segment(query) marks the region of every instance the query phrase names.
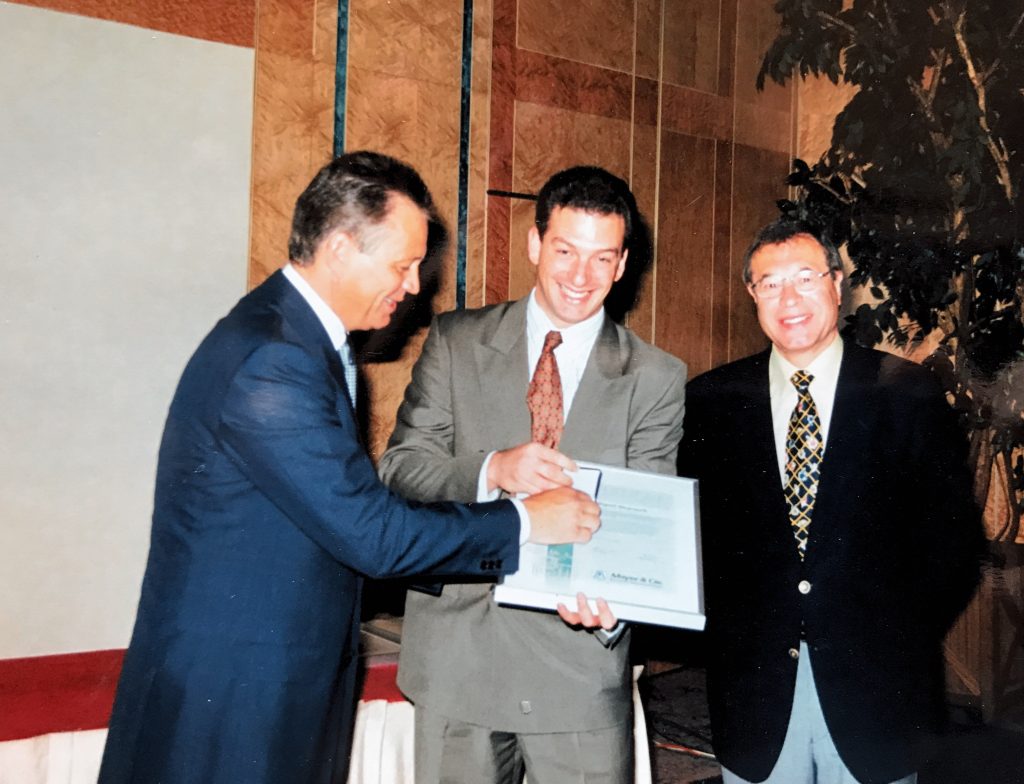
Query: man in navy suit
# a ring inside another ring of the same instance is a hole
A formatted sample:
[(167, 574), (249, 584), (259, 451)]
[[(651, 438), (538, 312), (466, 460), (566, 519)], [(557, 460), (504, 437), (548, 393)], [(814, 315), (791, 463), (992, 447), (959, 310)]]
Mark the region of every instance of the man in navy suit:
[(926, 369), (897, 357), (842, 341), (837, 326), (843, 272), (837, 248), (810, 226), (782, 220), (763, 229), (747, 253), (743, 275), (771, 349), (703, 374), (688, 385), (681, 471), (700, 480), (709, 647), (708, 686), (714, 748), (726, 783), (833, 784), (912, 782), (941, 730), (944, 711), (942, 638), (976, 587), (983, 538), (965, 464), (966, 443), (937, 382)]
[(345, 781), (354, 700), (361, 578), (429, 574), (487, 577), (516, 570), (520, 542), (587, 541), (598, 523), (598, 508), (587, 497), (563, 487), (516, 502), (414, 505), (385, 490), (358, 439), (346, 369), (348, 331), (384, 327), (406, 294), (416, 294), (432, 208), (429, 191), (412, 168), (385, 156), (367, 152), (343, 155), (320, 171), (297, 201), (289, 246), (290, 264), (244, 298), (208, 335), (187, 365), (171, 405), (160, 450), (150, 551), (133, 637), (124, 662), (100, 776), (102, 784), (129, 782), (267, 784)]

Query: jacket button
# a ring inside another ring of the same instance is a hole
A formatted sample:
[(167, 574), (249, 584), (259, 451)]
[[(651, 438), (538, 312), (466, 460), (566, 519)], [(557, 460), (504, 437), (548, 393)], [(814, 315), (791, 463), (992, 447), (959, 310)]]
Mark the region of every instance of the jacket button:
[(794, 659), (798, 659), (800, 654), (798, 649), (794, 648), (790, 648), (788, 652), (790, 658)]
[(805, 595), (810, 593), (812, 587), (810, 582), (806, 580), (801, 580), (798, 585), (798, 590), (800, 593)]

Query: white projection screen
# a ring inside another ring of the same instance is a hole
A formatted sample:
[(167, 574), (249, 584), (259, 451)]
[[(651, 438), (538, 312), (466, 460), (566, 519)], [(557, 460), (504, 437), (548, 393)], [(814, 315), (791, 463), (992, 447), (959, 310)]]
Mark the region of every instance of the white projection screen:
[(124, 647), (128, 641), (148, 546), (156, 454), (163, 421), (178, 375), (198, 341), (246, 290), (254, 51), (104, 21), (0, 2), (0, 362), (0, 658)]

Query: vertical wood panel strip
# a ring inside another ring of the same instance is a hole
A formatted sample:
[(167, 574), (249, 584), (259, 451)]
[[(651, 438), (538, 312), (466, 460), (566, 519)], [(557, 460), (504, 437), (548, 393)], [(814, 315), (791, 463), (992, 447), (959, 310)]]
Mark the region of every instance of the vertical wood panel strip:
[(473, 0), (464, 0), (463, 13), (463, 28), (461, 58), (460, 129), (459, 148), (459, 165), (456, 264), (456, 309), (463, 309), (466, 305), (466, 282), (468, 214), (469, 160), (472, 81), (473, 33), (473, 21), (474, 5)]
[[(489, 176), (488, 189), (513, 190), (512, 166), (514, 146), (515, 87), (516, 69), (516, 26), (517, 0), (494, 0), (491, 97)], [(500, 302), (508, 298), (509, 286), (509, 257), (510, 211), (508, 201), (502, 197), (488, 196), (488, 206), (485, 299), (487, 304)]]
[(336, 43), (335, 85), (334, 92), (334, 130), (333, 153), (336, 158), (345, 151), (345, 127), (347, 84), (349, 0), (338, 0), (338, 13)]

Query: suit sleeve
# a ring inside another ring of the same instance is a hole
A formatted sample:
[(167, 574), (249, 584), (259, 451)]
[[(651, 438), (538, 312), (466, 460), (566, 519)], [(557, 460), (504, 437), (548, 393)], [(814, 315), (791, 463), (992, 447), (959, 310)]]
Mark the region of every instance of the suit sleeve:
[(483, 453), (455, 457), (454, 452), (455, 420), (452, 401), (453, 377), (452, 346), (445, 331), (443, 320), (435, 319), (428, 334), (420, 356), (413, 368), (411, 381), (397, 415), (396, 426), (379, 466), (381, 478), (390, 487), (408, 497), (423, 501), (450, 498), (468, 502), (476, 499), (478, 476), (487, 455)]
[(632, 469), (668, 474), (675, 474), (680, 441), (683, 435), (683, 424), (686, 377), (686, 367), (681, 363), (671, 362), (669, 378), (659, 373), (658, 393), (652, 396), (653, 403), (633, 416), (638, 423), (630, 438), (627, 453), (627, 466)]
[(251, 354), (236, 374), (224, 398), (218, 436), (227, 454), (244, 473), (291, 521), (339, 561), (369, 577), (395, 577), (421, 573), (490, 575), (517, 569), (519, 524), (514, 505), (505, 501), (468, 507), (447, 503), (415, 505), (386, 490), (356, 436), (354, 421), (337, 410), (338, 391), (324, 366), (299, 346), (271, 342)]

